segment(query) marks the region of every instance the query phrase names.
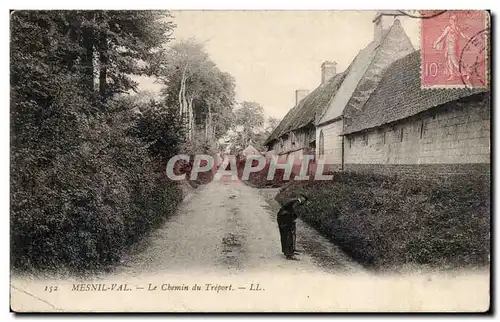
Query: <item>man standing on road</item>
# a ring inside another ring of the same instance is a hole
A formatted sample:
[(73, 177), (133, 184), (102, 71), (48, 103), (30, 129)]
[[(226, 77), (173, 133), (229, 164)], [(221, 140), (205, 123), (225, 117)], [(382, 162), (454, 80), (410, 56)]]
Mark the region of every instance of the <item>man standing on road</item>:
[(277, 215), (277, 220), (280, 233), (281, 241), (282, 251), (287, 259), (296, 259), (294, 255), (296, 251), (295, 247), (296, 241), (296, 221), (297, 217), (296, 208), (297, 206), (305, 204), (308, 199), (305, 195), (300, 195), (299, 197), (292, 200), (283, 205), (279, 211)]

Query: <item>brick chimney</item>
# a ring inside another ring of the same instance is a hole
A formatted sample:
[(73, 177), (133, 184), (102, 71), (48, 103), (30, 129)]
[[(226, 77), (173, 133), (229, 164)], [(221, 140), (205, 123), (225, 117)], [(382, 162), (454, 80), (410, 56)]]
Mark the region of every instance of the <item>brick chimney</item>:
[(303, 99), (309, 94), (309, 90), (299, 89), (295, 91), (296, 103), (295, 105), (297, 106), (300, 102)]
[(334, 76), (336, 75), (336, 66), (337, 64), (334, 60), (333, 62), (329, 61), (325, 61), (321, 66), (322, 75), (321, 78), (321, 83), (324, 84)]
[(393, 25), (395, 21), (400, 22), (396, 17), (405, 15), (399, 11), (390, 10), (385, 11), (378, 11), (373, 21), (374, 25), (374, 41), (379, 43), (385, 31), (389, 29)]

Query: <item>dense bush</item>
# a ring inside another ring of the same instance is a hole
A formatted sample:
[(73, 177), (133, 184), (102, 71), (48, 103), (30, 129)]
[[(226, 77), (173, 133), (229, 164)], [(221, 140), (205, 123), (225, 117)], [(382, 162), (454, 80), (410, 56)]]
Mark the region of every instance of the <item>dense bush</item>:
[[(136, 240), (164, 221), (175, 209), (182, 196), (179, 187), (165, 178), (154, 162), (144, 142), (130, 134), (135, 126), (134, 116), (126, 112), (116, 112), (113, 116), (73, 117), (58, 113), (43, 122), (51, 125), (51, 131), (38, 127), (39, 137), (32, 136), (26, 131), (13, 134), (11, 181), (11, 244), (13, 266), (20, 268), (47, 268), (65, 266), (76, 269), (91, 269), (109, 265), (117, 261), (124, 250)], [(60, 104), (74, 108), (84, 102), (76, 100), (68, 94), (52, 106), (55, 111), (65, 111)], [(54, 131), (54, 138), (49, 134)]]
[[(59, 269), (63, 267), (81, 271), (106, 267), (116, 262), (128, 246), (165, 220), (175, 209), (182, 196), (179, 187), (166, 179), (162, 172), (162, 159), (177, 153), (179, 142), (176, 135), (181, 131), (174, 125), (167, 127), (163, 124), (169, 117), (168, 113), (134, 114), (137, 106), (117, 95), (135, 88), (129, 74), (142, 73), (135, 59), (143, 59), (143, 67), (155, 46), (161, 46), (162, 34), (168, 29), (163, 22), (154, 26), (159, 16), (152, 12), (97, 11), (16, 11), (11, 17), (11, 166), (10, 173), (11, 207), (10, 211), (11, 235), (11, 264), (14, 269)], [(94, 54), (106, 67), (99, 70), (99, 91), (94, 88)], [(156, 118), (163, 132), (156, 132), (147, 123)], [(100, 45), (104, 39), (109, 46), (104, 49)], [(168, 144), (161, 146), (156, 143), (166, 139)], [(151, 105), (145, 104), (146, 109), (156, 110)], [(109, 34), (102, 30), (113, 30)]]
[(326, 182), (293, 182), (283, 187), (276, 199), (281, 202), (299, 193), (305, 193), (311, 197), (310, 205), (300, 210), (301, 217), (358, 261), (370, 267), (385, 268), (413, 263), (439, 267), (451, 267), (483, 265), (489, 263), (490, 235), (490, 180), (488, 175), (475, 178), (459, 175), (440, 180), (426, 181), (376, 175), (359, 174), (351, 172), (334, 173), (334, 180)]

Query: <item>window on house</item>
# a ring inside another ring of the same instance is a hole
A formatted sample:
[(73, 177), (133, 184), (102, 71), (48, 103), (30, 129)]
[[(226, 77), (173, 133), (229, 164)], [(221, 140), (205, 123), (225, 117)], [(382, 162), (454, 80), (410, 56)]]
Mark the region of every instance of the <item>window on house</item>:
[(424, 138), (423, 137), (424, 127), (424, 121), (421, 121), (420, 128), (420, 139)]
[(323, 156), (324, 154), (324, 135), (322, 130), (320, 130), (319, 141), (319, 156)]
[(366, 147), (368, 144), (368, 136), (367, 134), (363, 134), (363, 143)]
[(405, 128), (401, 127), (400, 132), (400, 141), (403, 142), (404, 133), (404, 129)]
[(384, 130), (382, 134), (382, 143), (385, 144), (386, 142), (386, 131)]

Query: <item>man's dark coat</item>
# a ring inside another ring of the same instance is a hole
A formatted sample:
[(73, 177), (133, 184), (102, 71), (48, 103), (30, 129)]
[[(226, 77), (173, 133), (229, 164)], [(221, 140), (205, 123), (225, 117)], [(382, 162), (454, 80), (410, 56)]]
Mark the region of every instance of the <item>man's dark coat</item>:
[(277, 215), (277, 220), (281, 238), (282, 252), (287, 256), (293, 256), (295, 250), (296, 228), (296, 223), (297, 215), (294, 208), (299, 201), (295, 199), (288, 202), (281, 207)]

